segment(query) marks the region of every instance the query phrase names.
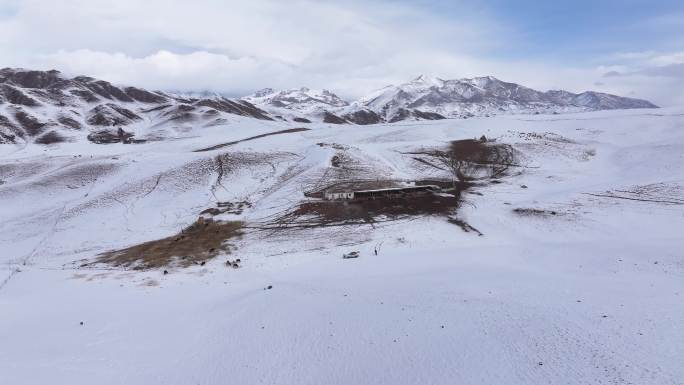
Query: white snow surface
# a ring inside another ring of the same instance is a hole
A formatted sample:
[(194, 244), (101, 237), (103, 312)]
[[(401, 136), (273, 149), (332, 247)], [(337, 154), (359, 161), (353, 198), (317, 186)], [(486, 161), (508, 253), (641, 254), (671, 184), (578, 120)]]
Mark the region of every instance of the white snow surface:
[[(605, 111), (565, 115), (516, 115), (361, 126), (309, 124), (310, 130), (262, 137), (207, 152), (193, 150), (299, 126), (237, 117), (222, 125), (192, 128), (182, 137), (139, 144), (96, 145), (85, 140), (49, 145), (0, 145), (0, 384), (654, 384), (684, 385), (684, 107), (653, 110)], [(498, 183), (479, 187), (466, 194), (458, 215), (484, 235), (466, 232), (436, 215), (391, 222), (304, 230), (283, 235), (247, 231), (231, 255), (222, 255), (202, 266), (143, 271), (105, 267), (79, 269), (80, 261), (94, 259), (99, 253), (175, 234), (218, 201), (250, 200), (252, 207), (232, 217), (257, 225), (304, 200), (303, 192), (320, 186), (332, 172), (329, 159), (341, 152), (366, 166), (358, 176), (414, 179), (426, 176), (405, 151), (480, 136), (515, 146), (524, 165)], [(236, 161), (219, 185), (213, 161), (221, 153)], [(553, 211), (557, 215), (518, 215), (515, 208)], [(242, 258), (242, 268), (226, 269), (225, 259)], [(343, 252), (361, 251), (358, 259), (342, 259)]]

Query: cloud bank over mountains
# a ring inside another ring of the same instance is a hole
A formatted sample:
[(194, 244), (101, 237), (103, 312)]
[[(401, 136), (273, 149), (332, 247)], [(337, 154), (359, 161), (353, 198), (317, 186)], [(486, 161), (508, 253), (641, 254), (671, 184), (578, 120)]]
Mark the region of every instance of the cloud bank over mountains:
[(430, 2), (282, 1), (267, 0), (248, 2), (201, 0), (185, 3), (152, 0), (143, 2), (127, 0), (114, 2), (75, 0), (56, 2), (10, 0), (0, 7), (0, 53), (4, 66), (44, 69), (55, 68), (70, 74), (85, 74), (117, 83), (134, 84), (153, 89), (206, 90), (241, 96), (265, 87), (286, 88), (305, 86), (330, 89), (347, 98), (355, 98), (368, 92), (422, 74), (450, 78), (490, 75), (543, 90), (560, 88), (578, 92), (590, 89), (652, 100), (662, 105), (684, 103), (684, 51), (654, 51), (610, 52), (569, 63), (559, 63), (540, 54), (515, 55), (516, 47), (524, 45), (526, 34), (485, 9), (456, 4), (462, 12), (440, 13)]

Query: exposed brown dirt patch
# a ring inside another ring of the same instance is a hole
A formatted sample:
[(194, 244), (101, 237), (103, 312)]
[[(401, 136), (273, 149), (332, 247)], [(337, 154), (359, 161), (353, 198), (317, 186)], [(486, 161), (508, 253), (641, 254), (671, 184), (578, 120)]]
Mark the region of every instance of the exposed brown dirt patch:
[(231, 253), (231, 245), (226, 242), (231, 239), (236, 239), (242, 236), (243, 222), (224, 222), (201, 218), (178, 234), (173, 236), (143, 243), (123, 249), (108, 252), (101, 255), (96, 259), (95, 263), (103, 263), (119, 267), (131, 268), (137, 270), (156, 269), (164, 266), (177, 265), (183, 267), (187, 267), (194, 264), (202, 264), (222, 253)]

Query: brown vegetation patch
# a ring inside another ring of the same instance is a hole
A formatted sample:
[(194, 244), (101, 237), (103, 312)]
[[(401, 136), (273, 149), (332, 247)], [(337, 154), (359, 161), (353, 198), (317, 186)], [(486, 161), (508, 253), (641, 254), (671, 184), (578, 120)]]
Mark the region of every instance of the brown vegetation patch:
[(428, 194), (406, 197), (381, 198), (362, 200), (340, 201), (313, 201), (303, 202), (293, 210), (275, 219), (275, 229), (280, 227), (287, 228), (305, 228), (381, 222), (397, 220), (424, 215), (449, 215), (454, 214), (460, 203), (460, 192), (453, 194)]
[[(231, 253), (231, 245), (225, 241), (238, 238), (242, 235), (243, 222), (224, 222), (201, 218), (175, 236), (147, 242), (120, 250), (111, 251), (100, 255), (95, 262), (108, 264), (119, 267), (132, 268), (136, 270), (152, 269), (172, 265), (179, 265), (184, 268), (194, 264), (202, 264), (208, 260), (215, 257), (220, 253)], [(87, 267), (87, 263), (81, 267)]]

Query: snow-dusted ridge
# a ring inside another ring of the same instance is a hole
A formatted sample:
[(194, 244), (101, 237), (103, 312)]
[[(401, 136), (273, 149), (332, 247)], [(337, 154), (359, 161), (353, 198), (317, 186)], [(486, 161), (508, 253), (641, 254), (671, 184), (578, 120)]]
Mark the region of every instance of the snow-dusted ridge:
[(218, 94), (180, 95), (131, 87), (119, 87), (108, 82), (84, 76), (69, 78), (56, 71), (39, 71), (5, 68), (0, 71), (0, 143), (19, 143), (34, 142), (47, 144), (68, 141), (78, 141), (102, 133), (116, 136), (119, 129), (133, 135), (140, 140), (154, 140), (173, 137), (193, 127), (203, 127), (219, 124), (237, 115), (266, 120), (272, 120), (268, 113), (245, 101), (226, 98)]
[(451, 80), (420, 76), (406, 83), (386, 87), (353, 102), (346, 101), (330, 91), (302, 88), (279, 91), (268, 88), (237, 100), (214, 92), (172, 92), (150, 91), (135, 87), (117, 86), (105, 81), (83, 76), (68, 78), (57, 71), (39, 71), (5, 68), (0, 71), (0, 143), (51, 143), (96, 138), (96, 142), (117, 140), (124, 135), (132, 135), (138, 140), (156, 140), (175, 137), (192, 128), (219, 125), (232, 119), (237, 115), (265, 120), (291, 121), (298, 123), (365, 124), (390, 123), (406, 120), (432, 120), (509, 114), (560, 113), (614, 109), (657, 108), (647, 101), (589, 91), (578, 94), (562, 91), (541, 92), (513, 83), (501, 81), (491, 76)]
[[(613, 109), (654, 108), (658, 107), (647, 101), (588, 91), (578, 94), (560, 90), (542, 92), (517, 84), (503, 81), (491, 76), (447, 80), (421, 75), (406, 83), (387, 86), (351, 103), (342, 103), (341, 99), (328, 91), (323, 91), (325, 97), (315, 97), (320, 94), (311, 95), (308, 89), (283, 91), (279, 92), (269, 89), (263, 92), (244, 98), (262, 108), (278, 113), (285, 111), (296, 111), (303, 114), (313, 114), (320, 118), (328, 118), (330, 123), (350, 123), (365, 124), (383, 122), (394, 122), (404, 120), (416, 120), (471, 117), (521, 113), (561, 113)], [(329, 102), (332, 96), (338, 103)], [(334, 119), (331, 114), (340, 119)]]

